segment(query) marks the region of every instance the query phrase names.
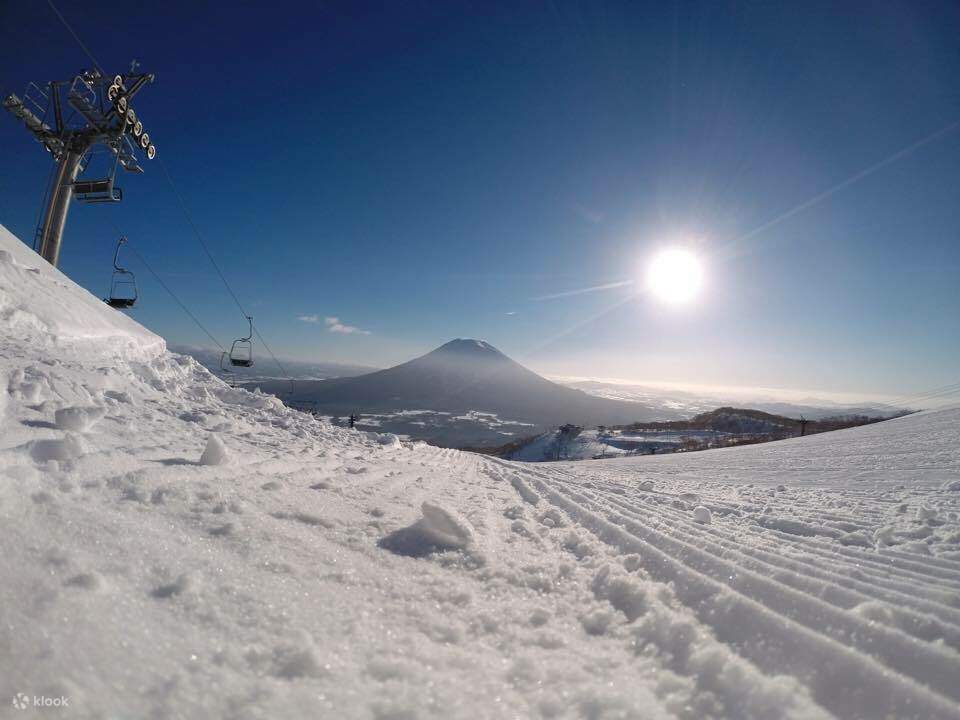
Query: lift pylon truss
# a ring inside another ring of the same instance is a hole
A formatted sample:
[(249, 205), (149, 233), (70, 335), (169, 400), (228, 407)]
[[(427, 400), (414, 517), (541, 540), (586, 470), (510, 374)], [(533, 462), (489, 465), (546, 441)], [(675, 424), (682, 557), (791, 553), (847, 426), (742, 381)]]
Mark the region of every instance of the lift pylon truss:
[[(143, 87), (154, 80), (154, 74), (134, 72), (107, 77), (98, 70), (87, 70), (65, 81), (52, 81), (43, 86), (30, 82), (22, 98), (12, 93), (2, 100), (2, 106), (24, 125), (59, 165), (38, 232), (40, 255), (56, 266), (68, 208), (71, 198), (84, 202), (116, 202), (122, 200), (122, 191), (114, 185), (118, 168), (133, 173), (143, 173), (138, 154), (154, 159), (156, 151), (142, 120), (132, 106), (132, 100)], [(82, 177), (89, 154), (95, 146), (104, 146), (110, 159), (109, 166), (102, 175)]]

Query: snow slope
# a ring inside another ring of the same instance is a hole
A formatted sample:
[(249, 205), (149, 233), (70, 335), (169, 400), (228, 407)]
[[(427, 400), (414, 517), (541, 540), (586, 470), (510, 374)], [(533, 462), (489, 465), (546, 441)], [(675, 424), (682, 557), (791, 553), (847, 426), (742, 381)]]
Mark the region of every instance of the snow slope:
[[(761, 446), (671, 456), (529, 466), (337, 428), (283, 407), (276, 399), (229, 388), (190, 358), (168, 354), (162, 341), (70, 282), (0, 228), (0, 717), (204, 718), (960, 718), (960, 464), (957, 410), (929, 413), (853, 430)], [(68, 702), (60, 709), (32, 707), (41, 698)]]

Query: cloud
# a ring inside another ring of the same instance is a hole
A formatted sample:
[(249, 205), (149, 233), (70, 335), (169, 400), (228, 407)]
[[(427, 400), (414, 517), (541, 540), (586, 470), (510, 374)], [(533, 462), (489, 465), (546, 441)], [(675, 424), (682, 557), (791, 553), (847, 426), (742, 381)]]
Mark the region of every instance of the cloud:
[(329, 332), (341, 334), (348, 334), (371, 335), (370, 331), (364, 330), (341, 322), (338, 317), (328, 316), (322, 318), (316, 314), (306, 314), (296, 317), (299, 321), (310, 324), (318, 324), (323, 323)]
[(515, 311), (510, 311), (505, 313), (508, 316), (513, 316), (517, 315), (517, 312)]
[(363, 330), (356, 327), (344, 324), (336, 317), (325, 317), (324, 322), (329, 332), (344, 334), (354, 334), (371, 335), (370, 331)]

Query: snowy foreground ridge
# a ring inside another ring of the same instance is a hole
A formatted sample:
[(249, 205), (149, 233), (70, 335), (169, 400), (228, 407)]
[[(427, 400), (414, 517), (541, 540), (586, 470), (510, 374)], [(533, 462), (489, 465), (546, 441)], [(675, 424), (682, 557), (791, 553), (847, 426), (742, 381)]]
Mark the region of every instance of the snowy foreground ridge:
[(0, 717), (172, 718), (960, 718), (960, 410), (943, 410), (831, 434), (731, 450), (531, 467), (334, 427), (286, 408), (274, 398), (231, 389), (187, 357), (167, 353), (163, 341), (82, 290), (0, 229)]

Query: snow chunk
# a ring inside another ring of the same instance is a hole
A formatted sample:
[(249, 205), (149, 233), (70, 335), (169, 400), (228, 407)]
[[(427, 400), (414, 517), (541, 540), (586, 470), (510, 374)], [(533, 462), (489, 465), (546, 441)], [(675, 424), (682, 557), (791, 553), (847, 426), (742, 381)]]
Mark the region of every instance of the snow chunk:
[(610, 565), (605, 565), (596, 573), (590, 585), (595, 597), (599, 600), (606, 600), (617, 610), (623, 613), (627, 618), (631, 622), (642, 616), (647, 610), (648, 606), (647, 594), (644, 585), (633, 576), (627, 576), (613, 572)]
[(199, 461), (200, 465), (222, 465), (229, 461), (229, 454), (222, 440), (215, 434), (210, 434), (206, 447)]
[(81, 573), (73, 576), (66, 580), (64, 584), (68, 587), (80, 588), (87, 590), (95, 590), (101, 587), (102, 583), (102, 579), (100, 575), (94, 572), (88, 573)]
[(525, 515), (523, 507), (519, 505), (513, 505), (504, 510), (503, 514), (507, 519), (516, 520), (522, 519)]
[(695, 508), (694, 513), (694, 522), (705, 524), (710, 524), (712, 519), (711, 512), (707, 507), (701, 505)]
[(56, 410), (55, 414), (55, 424), (59, 429), (78, 432), (85, 432), (104, 416), (105, 412), (103, 408), (95, 407), (67, 407)]
[(294, 645), (277, 647), (274, 652), (273, 674), (277, 677), (289, 680), (294, 680), (300, 678), (318, 678), (326, 674), (328, 666), (324, 666), (319, 659), (315, 648), (310, 644), (298, 646)]
[(464, 549), (473, 541), (473, 534), (467, 521), (451, 510), (430, 502), (423, 502), (421, 509), (423, 517), (412, 525), (398, 530), (386, 536), (379, 541), (379, 546), (397, 554), (415, 557), (422, 557), (438, 551)]
[(567, 533), (561, 545), (567, 550), (574, 554), (577, 558), (581, 560), (589, 556), (594, 554), (595, 550), (591, 543), (583, 538), (576, 532), (571, 530)]
[(168, 599), (183, 593), (192, 587), (194, 583), (193, 576), (190, 572), (179, 575), (174, 581), (155, 587), (151, 594), (154, 598), (161, 599)]
[(879, 601), (868, 601), (859, 604), (850, 610), (855, 613), (869, 620), (892, 626), (895, 626), (894, 614), (892, 608), (888, 605)]
[(39, 440), (33, 441), (29, 444), (31, 457), (38, 462), (52, 461), (65, 462), (78, 458), (86, 453), (86, 446), (80, 438), (70, 433), (66, 433), (64, 438), (60, 439)]
[(842, 544), (848, 546), (860, 546), (870, 548), (874, 546), (873, 540), (866, 531), (857, 531), (853, 532), (850, 532), (837, 539)]
[(554, 528), (565, 527), (566, 523), (562, 514), (557, 508), (550, 508), (539, 516), (538, 520), (543, 525), (547, 527)]
[(606, 609), (596, 609), (580, 617), (580, 621), (583, 628), (589, 635), (598, 636), (606, 634), (611, 625), (615, 624), (616, 620), (614, 613)]
[(652, 491), (654, 488), (654, 482), (651, 480), (646, 480), (641, 482), (639, 486), (639, 490), (644, 491)]
[(425, 528), (433, 537), (436, 543), (446, 547), (461, 548), (469, 544), (472, 539), (472, 533), (466, 521), (458, 516), (453, 512), (442, 507), (425, 501), (421, 508), (424, 515)]

